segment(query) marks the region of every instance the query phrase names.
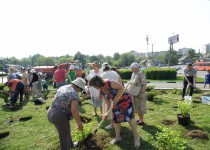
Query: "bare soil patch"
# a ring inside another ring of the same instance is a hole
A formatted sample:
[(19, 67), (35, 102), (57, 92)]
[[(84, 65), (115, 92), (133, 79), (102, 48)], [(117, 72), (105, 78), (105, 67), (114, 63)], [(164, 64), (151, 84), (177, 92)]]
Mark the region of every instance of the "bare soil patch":
[(208, 134), (204, 132), (201, 130), (193, 130), (189, 132), (188, 131), (187, 136), (194, 139), (195, 138), (209, 140)]

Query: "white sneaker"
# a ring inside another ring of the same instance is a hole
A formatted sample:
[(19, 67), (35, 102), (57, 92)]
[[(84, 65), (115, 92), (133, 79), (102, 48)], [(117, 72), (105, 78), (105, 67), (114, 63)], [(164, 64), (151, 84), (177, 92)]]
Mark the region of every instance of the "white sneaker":
[(111, 124), (107, 126), (104, 128), (107, 130), (113, 129), (113, 125)]
[(120, 138), (116, 138), (111, 141), (110, 144), (112, 145), (117, 143), (121, 141), (121, 136)]
[(140, 146), (140, 136), (138, 134), (138, 137), (136, 141), (134, 139), (134, 142), (135, 148), (139, 148)]

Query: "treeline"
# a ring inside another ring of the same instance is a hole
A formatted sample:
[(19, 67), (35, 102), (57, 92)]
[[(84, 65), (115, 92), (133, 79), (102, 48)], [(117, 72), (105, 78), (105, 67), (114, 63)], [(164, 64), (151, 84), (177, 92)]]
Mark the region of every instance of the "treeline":
[[(51, 66), (58, 65), (58, 64), (71, 62), (75, 60), (79, 60), (82, 64), (84, 68), (86, 68), (88, 63), (95, 61), (99, 61), (100, 63), (107, 62), (112, 66), (119, 67), (131, 66), (130, 65), (131, 63), (135, 61), (140, 63), (144, 60), (146, 60), (146, 56), (139, 56), (137, 57), (130, 52), (124, 53), (121, 54), (117, 52), (112, 56), (105, 56), (102, 54), (89, 56), (89, 55), (82, 54), (82, 53), (78, 51), (74, 56), (66, 55), (58, 57), (48, 57), (43, 55), (37, 54), (34, 55), (27, 58), (18, 59), (14, 57), (6, 58), (4, 58), (4, 64), (14, 64), (22, 66), (26, 66), (29, 65), (33, 67), (34, 66)], [(157, 60), (163, 63), (163, 64), (167, 64), (168, 62), (169, 55), (169, 51), (164, 52), (166, 53), (162, 53), (156, 56), (153, 56), (153, 58), (147, 58), (150, 59)], [(170, 64), (172, 65), (176, 65), (178, 64), (178, 60), (180, 57), (177, 51), (172, 51), (170, 55), (171, 60)], [(189, 54), (191, 58), (194, 56), (196, 56), (195, 51), (196, 50), (192, 50)]]
[(140, 61), (141, 60), (137, 58), (131, 53), (127, 53), (119, 54), (118, 52), (114, 53), (113, 57), (111, 56), (105, 56), (101, 54), (97, 55), (93, 55), (91, 56), (83, 54), (82, 53), (78, 51), (74, 56), (66, 55), (58, 57), (50, 57), (38, 54), (36, 54), (27, 58), (18, 59), (14, 57), (6, 58), (4, 58), (4, 64), (14, 64), (22, 66), (26, 66), (29, 65), (33, 67), (34, 66), (51, 66), (58, 65), (62, 63), (66, 63), (71, 62), (76, 60), (80, 60), (78, 61), (81, 62), (84, 68), (88, 67), (88, 65), (87, 64), (94, 61), (99, 61), (102, 65), (102, 63), (107, 62), (111, 65), (116, 67), (120, 67), (129, 66), (132, 62), (136, 61)]

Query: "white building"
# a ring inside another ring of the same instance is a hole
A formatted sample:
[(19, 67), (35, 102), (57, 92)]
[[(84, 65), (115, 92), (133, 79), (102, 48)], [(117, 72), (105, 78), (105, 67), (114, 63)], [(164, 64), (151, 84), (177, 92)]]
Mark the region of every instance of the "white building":
[(190, 48), (182, 48), (178, 50), (178, 54), (179, 56), (183, 56), (187, 55), (188, 51), (192, 49)]
[(202, 53), (205, 54), (206, 54), (210, 53), (210, 43), (209, 43), (203, 46), (203, 48)]

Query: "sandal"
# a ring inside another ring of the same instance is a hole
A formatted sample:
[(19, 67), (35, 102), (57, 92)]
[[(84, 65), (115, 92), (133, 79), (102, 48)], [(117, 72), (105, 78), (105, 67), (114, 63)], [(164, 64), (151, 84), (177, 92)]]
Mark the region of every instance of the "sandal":
[(112, 145), (117, 143), (121, 141), (121, 136), (120, 138), (116, 138), (111, 141), (110, 144)]
[(144, 125), (144, 122), (139, 122), (141, 121), (137, 122), (137, 125), (141, 125), (139, 126)]

